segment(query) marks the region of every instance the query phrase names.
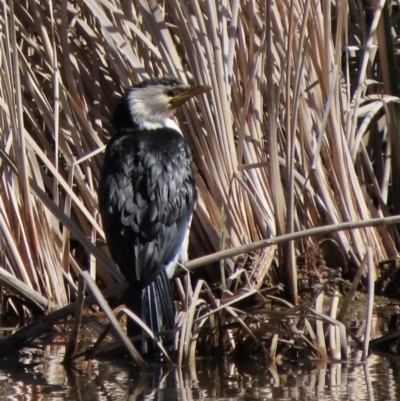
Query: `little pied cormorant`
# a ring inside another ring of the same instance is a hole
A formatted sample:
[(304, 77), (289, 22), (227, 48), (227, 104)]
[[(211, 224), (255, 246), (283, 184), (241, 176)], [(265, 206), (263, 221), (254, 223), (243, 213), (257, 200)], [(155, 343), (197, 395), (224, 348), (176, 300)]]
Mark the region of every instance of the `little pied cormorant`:
[[(191, 153), (180, 129), (172, 118), (177, 108), (192, 97), (210, 91), (212, 87), (204, 86), (189, 87), (176, 79), (163, 78), (147, 80), (128, 89), (117, 105), (112, 122), (115, 132), (107, 146), (99, 186), (99, 206), (106, 238), (112, 257), (126, 278), (130, 286), (125, 296), (125, 304), (148, 325), (153, 332), (172, 330), (175, 326), (175, 307), (169, 280), (174, 273), (177, 263), (186, 263), (189, 231), (197, 195)], [(129, 336), (141, 334), (141, 330), (128, 318), (128, 332)], [(143, 341), (142, 352), (148, 352), (151, 347)]]

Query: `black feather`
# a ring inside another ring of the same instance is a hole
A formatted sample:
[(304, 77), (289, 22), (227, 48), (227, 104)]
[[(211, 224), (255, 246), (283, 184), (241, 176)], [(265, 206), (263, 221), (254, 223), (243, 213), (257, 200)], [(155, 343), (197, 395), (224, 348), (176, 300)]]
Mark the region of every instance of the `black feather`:
[[(175, 310), (170, 284), (165, 270), (169, 263), (174, 260), (182, 245), (192, 216), (197, 194), (195, 184), (191, 153), (181, 134), (175, 130), (167, 128), (148, 130), (122, 129), (111, 139), (107, 147), (99, 187), (99, 203), (105, 232), (111, 255), (130, 284), (129, 292), (126, 296), (127, 305), (154, 331), (173, 330)], [(130, 323), (128, 328), (130, 336), (135, 333)]]
[[(145, 321), (151, 327), (153, 332), (160, 332), (168, 330), (172, 331), (175, 326), (174, 315), (175, 317), (175, 309), (173, 295), (166, 272), (162, 271), (152, 283), (143, 289), (138, 291), (135, 287), (129, 288), (125, 295), (125, 300), (126, 306)], [(130, 336), (141, 335), (141, 328), (130, 319), (128, 321), (128, 332)], [(152, 350), (148, 343), (142, 341), (142, 353), (148, 353)], [(173, 334), (165, 336), (164, 341), (165, 345), (170, 345), (173, 339)]]

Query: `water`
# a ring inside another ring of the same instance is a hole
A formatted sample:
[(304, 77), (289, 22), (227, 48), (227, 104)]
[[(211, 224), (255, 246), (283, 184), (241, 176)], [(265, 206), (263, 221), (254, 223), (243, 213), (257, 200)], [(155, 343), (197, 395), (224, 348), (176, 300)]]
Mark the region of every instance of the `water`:
[(317, 362), (311, 363), (292, 362), (269, 368), (264, 368), (254, 363), (239, 366), (229, 360), (217, 361), (201, 360), (197, 362), (196, 370), (192, 372), (165, 368), (154, 368), (152, 373), (146, 377), (139, 375), (136, 368), (128, 362), (95, 361), (89, 366), (78, 364), (72, 368), (61, 365), (65, 345), (50, 344), (45, 347), (43, 355), (31, 351), (17, 359), (3, 360), (0, 364), (0, 400), (132, 400), (302, 400), (400, 400), (400, 359), (391, 359), (375, 355), (371, 356), (366, 363), (360, 363), (360, 352), (355, 352), (346, 364)]
[[(153, 367), (152, 373), (146, 376), (139, 375), (137, 368), (126, 360), (95, 360), (89, 366), (79, 361), (71, 367), (64, 366), (62, 362), (65, 350), (66, 335), (57, 335), (42, 338), (38, 348), (24, 351), (18, 358), (0, 359), (0, 400), (27, 400), (31, 401), (86, 400), (157, 400), (161, 401), (176, 400), (188, 401), (195, 400), (274, 400), (278, 401), (299, 400), (372, 400), (377, 401), (400, 400), (400, 357), (391, 357), (372, 354), (365, 363), (361, 361), (361, 354), (350, 341), (349, 348), (349, 357), (347, 363), (293, 360), (267, 367), (257, 360), (239, 364), (229, 358), (219, 361), (201, 358), (197, 360), (196, 368), (192, 370), (169, 369), (165, 367)], [(378, 307), (374, 318), (373, 337), (377, 337), (387, 329), (388, 314), (386, 308), (380, 312)], [(359, 337), (363, 322), (363, 313), (356, 310), (349, 315), (348, 327), (353, 326), (353, 330)], [(86, 349), (92, 339), (84, 333), (83, 337), (87, 342)]]

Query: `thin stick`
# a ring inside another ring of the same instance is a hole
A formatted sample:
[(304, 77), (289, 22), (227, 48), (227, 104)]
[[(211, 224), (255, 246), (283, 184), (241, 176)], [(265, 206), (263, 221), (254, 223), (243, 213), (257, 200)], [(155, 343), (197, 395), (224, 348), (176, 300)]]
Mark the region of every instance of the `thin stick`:
[(298, 239), (341, 231), (358, 229), (368, 227), (373, 227), (383, 225), (390, 225), (400, 223), (400, 215), (383, 218), (377, 218), (365, 220), (348, 222), (309, 229), (290, 234), (283, 235), (273, 238), (254, 242), (249, 244), (243, 245), (192, 260), (184, 266), (188, 269), (195, 269), (204, 265), (220, 261), (222, 259), (229, 258), (260, 249)]
[(364, 339), (363, 352), (362, 359), (365, 360), (368, 358), (369, 346), (371, 332), (372, 320), (374, 297), (375, 271), (375, 267), (373, 261), (372, 251), (369, 247), (366, 254), (368, 266), (368, 299), (367, 304), (366, 319)]
[(108, 319), (122, 340), (126, 348), (132, 357), (136, 362), (138, 366), (142, 373), (147, 372), (148, 370), (148, 366), (143, 360), (139, 353), (134, 346), (120, 325), (113, 312), (94, 281), (90, 276), (89, 272), (86, 271), (81, 274), (84, 279), (85, 280), (100, 306), (106, 315)]
[[(329, 332), (330, 350), (331, 358), (339, 360), (341, 359), (340, 348), (340, 337), (338, 333), (338, 327), (335, 325), (329, 325)], [(329, 314), (331, 318), (336, 319), (338, 303), (339, 301), (339, 293), (335, 290), (333, 295), (331, 299), (330, 312)]]
[[(0, 339), (0, 354), (4, 357), (11, 356), (28, 344), (51, 329), (57, 322), (73, 314), (76, 308), (76, 303), (74, 302), (65, 307), (54, 312), (22, 328), (17, 332), (6, 338)], [(108, 289), (103, 292), (103, 297), (107, 298), (115, 296), (120, 294), (126, 290), (128, 285), (127, 283), (123, 283)], [(93, 296), (89, 296), (84, 299), (84, 306), (90, 306), (96, 302), (96, 298)]]
[(77, 348), (78, 336), (80, 327), (82, 320), (82, 314), (84, 302), (85, 292), (85, 282), (81, 276), (79, 276), (78, 283), (78, 298), (76, 302), (75, 317), (73, 323), (72, 329), (70, 333), (69, 339), (64, 356), (63, 363), (69, 363), (76, 352)]
[[(54, 309), (58, 306), (51, 301), (45, 297), (35, 291), (30, 287), (16, 277), (9, 273), (2, 267), (0, 267), (0, 283), (14, 293), (18, 294), (21, 298), (28, 302), (32, 304), (37, 308), (43, 311), (49, 309)], [(0, 221), (2, 220), (0, 215)]]
[[(98, 351), (102, 343), (112, 328), (112, 326), (109, 322), (100, 334), (95, 343), (85, 354), (86, 354), (85, 359), (87, 361), (93, 359)], [(120, 306), (113, 311), (113, 312), (116, 317), (116, 319), (119, 319), (123, 313), (122, 310), (123, 306)], [(75, 359), (77, 356), (76, 354)]]
[[(323, 327), (323, 322), (322, 320), (317, 318), (316, 321), (317, 340), (318, 346), (318, 350), (320, 354), (321, 358), (326, 359), (328, 358), (325, 340), (325, 335)], [(322, 310), (324, 294), (320, 293), (316, 300), (315, 305), (315, 310), (320, 314), (322, 314)]]
[(367, 256), (365, 256), (362, 262), (359, 267), (355, 277), (354, 278), (352, 284), (345, 297), (345, 299), (336, 319), (342, 322), (354, 296), (356, 291), (362, 275), (365, 269), (365, 267), (367, 260)]
[(165, 357), (168, 363), (172, 366), (174, 365), (162, 343), (145, 323), (137, 316), (130, 310), (125, 307), (121, 309), (127, 316), (127, 319), (130, 318), (135, 321), (135, 323), (139, 325), (147, 334), (154, 342), (158, 347), (162, 353)]
[(319, 313), (311, 308), (306, 308), (306, 310), (314, 314), (329, 324), (331, 324), (336, 325), (339, 329), (340, 342), (341, 352), (341, 356), (342, 360), (346, 360), (347, 358), (347, 336), (346, 329), (343, 323), (339, 322), (338, 320), (334, 319), (327, 315), (322, 313)]

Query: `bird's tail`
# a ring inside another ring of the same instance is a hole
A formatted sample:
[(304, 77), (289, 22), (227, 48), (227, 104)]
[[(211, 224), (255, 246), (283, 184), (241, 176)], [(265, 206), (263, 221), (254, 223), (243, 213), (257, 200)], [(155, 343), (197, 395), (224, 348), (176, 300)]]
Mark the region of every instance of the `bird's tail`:
[[(126, 306), (130, 309), (138, 316), (142, 319), (145, 324), (154, 332), (160, 332), (175, 329), (175, 308), (171, 286), (166, 272), (162, 270), (155, 280), (142, 290), (134, 289), (128, 289), (126, 296)], [(141, 328), (128, 317), (127, 325), (128, 335), (133, 336), (143, 334)], [(141, 348), (143, 353), (151, 353), (155, 349), (152, 340), (143, 340)], [(163, 336), (162, 341), (165, 345), (172, 345), (174, 334)]]

